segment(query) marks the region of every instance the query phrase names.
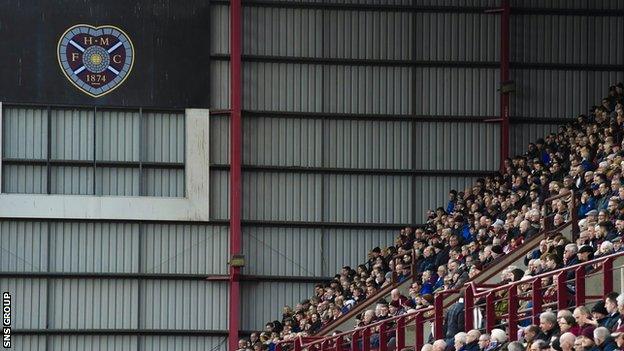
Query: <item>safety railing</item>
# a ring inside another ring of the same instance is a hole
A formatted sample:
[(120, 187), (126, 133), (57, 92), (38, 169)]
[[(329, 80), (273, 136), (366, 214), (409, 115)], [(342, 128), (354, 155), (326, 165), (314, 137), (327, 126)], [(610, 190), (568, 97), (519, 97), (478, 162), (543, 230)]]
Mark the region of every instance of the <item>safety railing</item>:
[[(511, 253), (502, 256), (489, 263), (486, 268), (475, 277), (472, 281), (483, 282), (497, 274), (509, 264), (503, 263), (509, 260), (511, 256), (522, 256), (529, 252), (543, 238), (562, 231), (569, 226), (572, 226), (573, 236), (578, 234), (578, 229), (577, 225), (578, 219), (576, 215), (578, 202), (573, 191), (560, 194), (551, 197), (544, 200), (544, 208), (551, 206), (554, 201), (564, 198), (567, 203), (569, 214), (565, 222), (556, 227), (552, 220), (555, 214), (545, 211), (542, 214), (544, 230), (540, 232), (539, 236), (526, 241)], [(388, 295), (390, 291), (400, 285), (397, 274), (393, 271), (391, 284), (377, 291), (375, 295), (354, 306), (348, 313), (329, 323), (321, 328), (317, 335), (329, 334), (335, 327), (360, 314), (370, 307), (372, 303)], [(299, 338), (288, 340), (283, 340), (278, 343), (281, 349), (286, 350), (296, 349), (296, 344), (306, 344)], [(417, 269), (414, 251), (412, 248), (411, 253), (411, 274), (406, 280), (411, 282), (417, 273)], [(443, 309), (436, 309), (437, 318), (442, 319), (444, 311)], [(447, 301), (447, 306), (457, 301), (458, 295), (457, 295)], [(395, 261), (401, 258), (399, 254), (392, 257)], [(439, 301), (438, 293), (434, 297), (434, 301)], [(450, 293), (445, 293), (444, 297), (452, 297)], [(576, 232), (573, 228), (577, 228)]]
[[(624, 265), (620, 264), (614, 268), (615, 259), (624, 258), (624, 252), (620, 252), (589, 261), (547, 272), (521, 280), (498, 286), (487, 284), (481, 284), (467, 283), (465, 293), (465, 326), (467, 331), (474, 328), (489, 331), (495, 328), (507, 329), (509, 337), (513, 341), (517, 340), (519, 326), (534, 324), (539, 324), (539, 317), (541, 313), (549, 309), (554, 311), (571, 308), (583, 305), (587, 302), (604, 299), (606, 295), (614, 290), (614, 272), (618, 271), (622, 274)], [(586, 283), (591, 282), (591, 287)]]
[[(539, 314), (548, 309), (556, 310), (565, 309), (583, 305), (588, 302), (602, 299), (614, 289), (614, 273), (619, 270), (619, 275), (624, 275), (624, 251), (611, 255), (537, 275), (527, 279), (503, 285), (467, 283), (464, 288), (464, 310), (465, 330), (476, 328), (485, 331), (490, 331), (495, 328), (507, 329), (511, 341), (518, 339), (518, 327), (524, 320), (529, 324), (539, 324)], [(390, 349), (401, 350), (409, 345), (418, 351), (426, 341), (443, 338), (443, 310), (452, 303), (444, 302), (445, 297), (458, 291), (451, 290), (436, 294), (434, 301), (434, 306), (389, 318), (349, 331), (322, 338), (300, 338), (276, 344), (276, 351), (296, 350), (319, 351), (332, 350), (369, 351), (373, 350), (386, 351)], [(586, 288), (586, 282), (593, 278), (602, 282), (599, 293)], [(429, 332), (429, 340), (424, 339)], [(617, 259), (619, 264), (614, 265)], [(431, 324), (429, 330), (427, 323)]]
[[(449, 290), (437, 294), (434, 299), (434, 305), (430, 307), (421, 309), (405, 314), (388, 318), (368, 325), (320, 339), (312, 339), (298, 338), (294, 340), (293, 351), (300, 351), (304, 350), (313, 351), (339, 350), (362, 351), (368, 351), (373, 350), (386, 351), (390, 348), (400, 350), (408, 346), (416, 345), (420, 348), (424, 344), (426, 334), (430, 334), (434, 338), (443, 338), (443, 316), (436, 312), (445, 309), (444, 298), (450, 294), (457, 293), (457, 290)], [(280, 342), (276, 346), (276, 351), (285, 351), (287, 343)], [(431, 328), (428, 332), (425, 328), (425, 323), (431, 323)]]

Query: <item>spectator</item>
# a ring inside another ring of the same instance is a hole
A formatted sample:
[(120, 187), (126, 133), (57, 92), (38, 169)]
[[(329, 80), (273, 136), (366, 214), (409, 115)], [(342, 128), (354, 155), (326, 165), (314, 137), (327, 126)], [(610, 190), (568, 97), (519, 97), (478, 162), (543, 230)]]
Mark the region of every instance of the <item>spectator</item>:
[(620, 318), (620, 315), (618, 311), (618, 306), (617, 302), (618, 294), (614, 292), (607, 294), (604, 302), (605, 308), (608, 314), (604, 322), (600, 325), (606, 328), (611, 332), (617, 329), (617, 325)]
[(598, 327), (593, 331), (594, 341), (597, 348), (601, 351), (612, 351), (618, 348), (614, 340), (611, 336), (611, 333), (608, 328), (604, 327)]
[(473, 329), (467, 332), (466, 341), (466, 348), (465, 346), (466, 351), (479, 351), (479, 344), (478, 344), (481, 334), (478, 329)]
[(620, 350), (624, 349), (624, 328), (620, 328), (610, 335), (614, 338), (614, 339), (617, 345), (617, 348)]
[(563, 333), (559, 339), (559, 344), (562, 351), (573, 351), (574, 347), (574, 344), (576, 337), (574, 334), (570, 333)]
[(540, 315), (540, 325), (539, 325), (541, 332), (537, 337), (537, 339), (545, 341), (548, 345), (554, 338), (558, 338), (560, 333), (559, 327), (558, 327), (556, 315), (551, 312), (545, 312)]
[[(454, 342), (454, 350), (457, 351), (466, 351), (466, 338), (467, 334), (463, 332), (460, 332), (455, 334), (453, 338)], [(607, 351), (612, 351), (610, 350), (609, 350)]]
[(447, 343), (459, 332), (464, 332), (464, 307), (463, 298), (460, 297), (459, 301), (455, 303), (448, 308), (445, 316), (444, 333)]
[(488, 347), (490, 343), (490, 334), (485, 333), (480, 336), (478, 340), (479, 351), (485, 351)]

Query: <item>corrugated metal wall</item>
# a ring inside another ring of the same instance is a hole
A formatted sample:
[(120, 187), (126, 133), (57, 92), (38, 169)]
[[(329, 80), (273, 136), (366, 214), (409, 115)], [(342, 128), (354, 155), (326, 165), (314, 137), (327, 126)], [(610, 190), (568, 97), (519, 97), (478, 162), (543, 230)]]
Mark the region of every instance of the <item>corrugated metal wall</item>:
[[(423, 222), (425, 210), (444, 204), (448, 190), (472, 186), (476, 178), (499, 168), (500, 125), (486, 121), (499, 115), (500, 17), (484, 13), (484, 8), (498, 6), (499, 0), (388, 0), (282, 1), (278, 4), (243, 4), (243, 249), (247, 262), (244, 272), (257, 280), (242, 283), (242, 330), (260, 329), (266, 321), (280, 318), (282, 304), (293, 305), (311, 294), (314, 278), (332, 276), (341, 266), (362, 263), (371, 247), (391, 244), (399, 226)], [(0, 224), (2, 239), (1, 270), (14, 272), (188, 274), (226, 274), (228, 253), (229, 183), (229, 117), (212, 115), (210, 130), (210, 217), (218, 223), (187, 224), (6, 221)], [(624, 9), (621, 1), (554, 1), (514, 0), (511, 37), (512, 78), (517, 84), (511, 99), (511, 152), (523, 152), (527, 143), (556, 129), (560, 119), (573, 117), (601, 98), (607, 85), (623, 79), (624, 43), (612, 41), (624, 26), (622, 18), (588, 10)], [(33, 318), (20, 320), (21, 325), (71, 327), (198, 329), (227, 329), (227, 284), (192, 280), (88, 278), (7, 278), (0, 281), (25, 302), (15, 307)], [(152, 114), (144, 132), (139, 130), (135, 114), (105, 111), (96, 124), (80, 110), (55, 110), (50, 136), (54, 139), (51, 155), (54, 159), (90, 160), (94, 152), (92, 144), (93, 127), (98, 131), (97, 157), (101, 160), (159, 160), (165, 162), (183, 162), (184, 156), (179, 142), (183, 124), (170, 114)], [(148, 170), (140, 181), (133, 170), (102, 168), (93, 176), (82, 167), (53, 167), (50, 182), (54, 192), (85, 194), (96, 184), (98, 193), (135, 195), (143, 189), (146, 195), (177, 196), (184, 193), (183, 173), (178, 170)], [(175, 350), (224, 348), (218, 336), (108, 336), (56, 335), (15, 337), (28, 350), (60, 349), (77, 350), (88, 348)], [(47, 117), (41, 109), (7, 109), (3, 138), (3, 158), (46, 159)], [(216, 0), (211, 7), (211, 110), (229, 110), (229, 8), (226, 2)], [(2, 170), (4, 191), (45, 193), (48, 174), (42, 165), (5, 165)], [(152, 145), (142, 156), (134, 151), (139, 139)], [(114, 320), (117, 310), (99, 310), (117, 303), (125, 320)], [(124, 133), (110, 133), (115, 125), (123, 125)], [(95, 310), (101, 318), (91, 317)]]
[[(249, 222), (243, 227), (243, 249), (247, 259), (246, 274), (269, 276), (317, 277), (334, 275), (344, 264), (354, 266), (365, 261), (370, 248), (391, 244), (400, 224), (422, 223), (426, 209), (444, 204), (449, 189), (470, 186), (478, 175), (498, 169), (500, 144), (499, 126), (483, 121), (499, 114), (498, 92), (499, 76), (495, 63), (499, 58), (500, 32), (497, 17), (475, 12), (376, 10), (360, 8), (358, 4), (380, 4), (374, 1), (335, 1), (340, 7), (293, 6), (294, 1), (283, 1), (280, 6), (256, 6), (251, 2), (244, 5), (243, 28), (243, 219)], [(279, 318), (281, 304), (294, 304), (312, 293), (304, 278), (296, 282), (250, 282), (243, 285), (242, 328), (260, 329), (267, 320)], [(214, 25), (216, 42), (212, 46), (212, 53), (218, 60), (212, 63), (213, 70), (228, 70), (227, 27)], [(227, 97), (223, 89), (228, 83), (225, 76), (215, 72), (213, 76), (219, 107), (228, 105)], [(227, 23), (227, 5), (214, 5), (213, 19), (222, 24)], [(382, 3), (398, 5), (438, 6), (425, 2), (405, 0)], [(487, 6), (494, 1), (461, 1), (466, 6)]]
[[(75, 109), (7, 107), (3, 107), (2, 156), (5, 161), (16, 160), (21, 161), (46, 162), (49, 156), (50, 161), (55, 162), (48, 173), (46, 167), (38, 165), (8, 164), (3, 167), (3, 178), (2, 191), (6, 193), (48, 193), (52, 194), (146, 196), (183, 197), (185, 192), (184, 169), (152, 168), (140, 170), (138, 166), (131, 168), (115, 165), (94, 167), (83, 163), (112, 162), (134, 162), (183, 164), (185, 160), (184, 151), (184, 114), (177, 112), (146, 112), (141, 115), (140, 111)], [(66, 161), (84, 161), (80, 166)], [(50, 190), (46, 189), (49, 180)], [(50, 148), (48, 153), (48, 137)]]
[[(229, 251), (228, 227), (221, 222), (209, 223), (166, 223), (152, 222), (1, 219), (0, 228), (0, 290), (12, 293), (14, 344), (15, 350), (226, 350), (228, 291), (227, 281), (206, 281), (207, 276), (227, 274)], [(99, 110), (96, 117), (91, 110), (51, 108), (50, 113), (51, 159), (56, 160), (92, 161), (96, 149), (98, 161), (132, 161), (184, 163), (184, 115), (179, 113), (143, 112), (143, 128), (139, 128), (138, 112)], [(99, 167), (95, 171), (97, 193), (104, 195), (138, 195), (142, 185), (147, 196), (184, 196), (184, 169), (144, 168), (142, 180), (137, 169), (118, 167)], [(3, 116), (3, 160), (12, 159), (45, 160), (47, 156), (48, 116), (45, 108), (9, 107), (5, 105)], [(47, 192), (47, 166), (3, 164), (3, 191), (8, 192)], [(94, 178), (93, 167), (73, 166), (53, 166), (50, 171), (52, 193), (92, 194)], [(213, 218), (228, 219), (228, 171), (215, 170), (210, 201)], [(224, 116), (211, 118), (211, 158), (227, 164), (229, 144), (227, 133), (229, 122)], [(144, 145), (142, 156), (138, 151), (139, 139)], [(94, 128), (98, 132), (94, 149)]]
[[(589, 108), (606, 95), (608, 86), (624, 80), (624, 74), (621, 68), (624, 63), (624, 44), (618, 34), (624, 29), (624, 17), (608, 10), (624, 10), (624, 4), (620, 1), (540, 1), (525, 0), (512, 2), (519, 9), (512, 17), (510, 28), (511, 32), (511, 51), (512, 69), (511, 76), (516, 82), (516, 92), (511, 95), (511, 114), (518, 119), (529, 118), (563, 119), (573, 118), (582, 113), (587, 113)], [(524, 131), (513, 130), (527, 128), (521, 123), (512, 127), (512, 135), (525, 135)], [(548, 124), (553, 122), (544, 121), (545, 131), (549, 129)], [(512, 139), (512, 150), (516, 142)]]

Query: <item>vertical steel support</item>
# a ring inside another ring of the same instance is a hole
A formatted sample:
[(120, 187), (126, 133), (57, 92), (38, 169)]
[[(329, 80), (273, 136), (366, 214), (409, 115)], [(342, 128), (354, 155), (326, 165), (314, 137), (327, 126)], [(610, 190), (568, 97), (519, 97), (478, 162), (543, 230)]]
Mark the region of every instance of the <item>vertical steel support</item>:
[[(230, 256), (241, 254), (242, 245), (241, 222), (241, 161), (242, 139), (242, 118), (241, 114), (242, 106), (242, 79), (241, 75), (242, 69), (241, 59), (242, 49), (242, 15), (241, 0), (230, 0), (230, 52), (231, 56), (230, 69), (230, 103), (231, 107), (230, 130), (230, 241)], [(228, 340), (229, 350), (237, 350), (238, 334), (240, 327), (240, 284), (239, 280), (240, 268), (230, 266), (229, 295), (229, 323), (228, 327), (229, 333)]]
[(475, 285), (471, 284), (466, 287), (464, 295), (465, 327), (466, 330), (469, 330), (480, 327), (478, 326), (474, 326), (474, 286)]
[[(510, 80), (510, 66), (509, 62), (510, 50), (510, 46), (509, 42), (510, 38), (509, 30), (510, 16), (510, 0), (502, 0), (501, 27), (500, 79), (501, 87)], [(501, 90), (500, 99), (501, 129), (501, 158), (500, 167), (503, 168), (503, 162), (509, 155), (510, 132), (509, 131), (510, 110), (509, 103), (509, 93)]]
[(613, 268), (613, 258), (607, 258), (602, 266), (603, 274), (603, 299), (607, 297), (605, 296), (613, 291), (613, 277), (614, 273)]
[(508, 320), (509, 330), (508, 334), (511, 341), (517, 341), (518, 321), (518, 313), (519, 303), (517, 291), (518, 287), (514, 285), (509, 288), (508, 295)]

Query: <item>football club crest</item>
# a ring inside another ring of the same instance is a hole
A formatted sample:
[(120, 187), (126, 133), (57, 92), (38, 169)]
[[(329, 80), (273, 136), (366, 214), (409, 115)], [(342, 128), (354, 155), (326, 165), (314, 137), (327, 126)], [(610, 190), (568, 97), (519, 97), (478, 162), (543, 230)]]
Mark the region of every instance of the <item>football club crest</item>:
[(62, 71), (72, 84), (82, 91), (90, 96), (97, 98), (109, 93), (121, 85), (131, 72), (134, 60), (134, 47), (128, 35), (118, 28), (108, 25), (97, 27), (84, 24), (79, 24), (68, 29), (60, 38), (57, 50), (59, 64)]

